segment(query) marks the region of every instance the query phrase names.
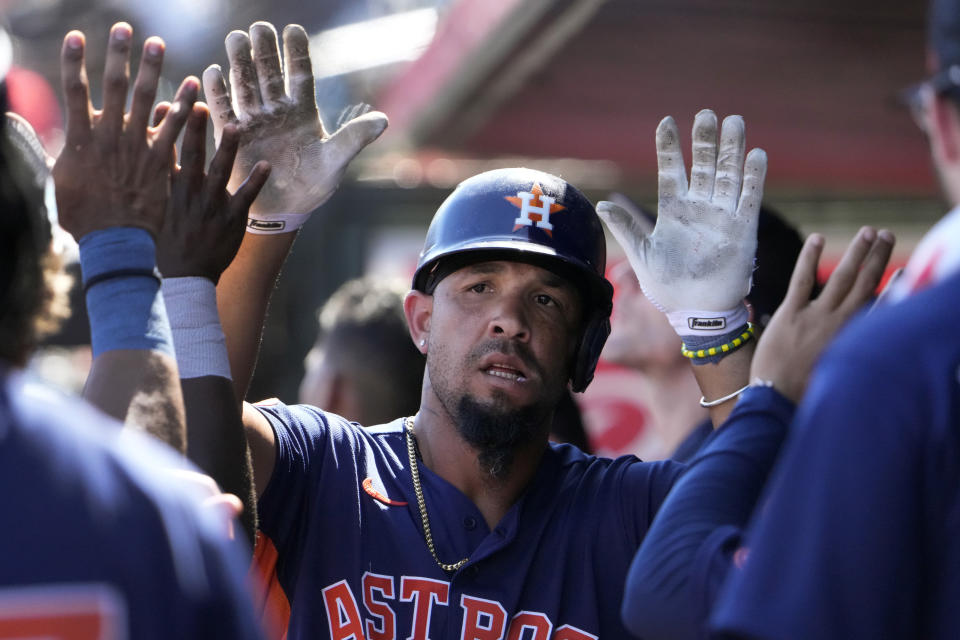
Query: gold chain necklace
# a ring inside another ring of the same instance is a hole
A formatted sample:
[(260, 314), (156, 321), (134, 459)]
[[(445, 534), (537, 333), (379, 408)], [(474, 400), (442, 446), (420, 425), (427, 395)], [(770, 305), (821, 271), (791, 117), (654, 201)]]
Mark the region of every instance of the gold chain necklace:
[(407, 438), (407, 446), (414, 489), (421, 518), (426, 542), (429, 552), (440, 568), (447, 572), (455, 572), (468, 562), (470, 558), (464, 558), (454, 564), (445, 564), (439, 558), (436, 552), (420, 480), (420, 476), (416, 453), (416, 442), (413, 428), (415, 420), (411, 417), (407, 417), (404, 422)]

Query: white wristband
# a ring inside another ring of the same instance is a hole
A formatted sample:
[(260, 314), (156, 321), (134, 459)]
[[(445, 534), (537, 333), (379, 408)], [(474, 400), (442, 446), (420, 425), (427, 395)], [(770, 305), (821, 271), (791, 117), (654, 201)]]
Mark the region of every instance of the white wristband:
[(176, 277), (163, 279), (162, 291), (170, 322), (178, 367), (181, 379), (214, 376), (232, 379), (225, 339), (218, 314), (215, 285), (209, 279), (201, 277)]
[(666, 314), (669, 321), (678, 335), (683, 336), (715, 336), (728, 333), (746, 324), (749, 318), (749, 312), (745, 305), (741, 304), (737, 308), (721, 312), (692, 310), (671, 312)]
[(284, 214), (262, 214), (250, 215), (248, 218), (246, 232), (261, 235), (288, 233), (298, 230), (309, 218), (312, 213), (286, 213)]

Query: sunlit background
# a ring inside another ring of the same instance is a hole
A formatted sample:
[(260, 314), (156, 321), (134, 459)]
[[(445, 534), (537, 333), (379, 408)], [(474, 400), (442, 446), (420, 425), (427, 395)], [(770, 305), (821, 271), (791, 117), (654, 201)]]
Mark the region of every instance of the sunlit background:
[[(924, 138), (896, 99), (899, 89), (924, 77), (924, 3), (887, 0), (280, 0), (237, 2), (227, 0), (27, 0), (0, 2), (13, 43), (15, 70), (10, 77), (13, 107), (32, 121), (53, 155), (63, 139), (57, 59), (64, 32), (77, 27), (88, 35), (88, 65), (95, 98), (107, 30), (118, 19), (132, 23), (137, 41), (156, 33), (168, 44), (160, 99), (168, 98), (185, 74), (199, 75), (209, 63), (227, 66), (222, 39), (232, 29), (245, 29), (255, 20), (302, 24), (310, 34), (319, 108), (329, 129), (349, 106), (364, 102), (387, 113), (392, 122), (385, 136), (357, 159), (343, 185), (300, 234), (273, 301), (251, 398), (274, 396), (294, 402), (304, 356), (316, 336), (315, 310), (343, 280), (366, 273), (412, 273), (428, 221), (441, 200), (460, 179), (488, 168), (525, 165), (560, 174), (598, 201), (616, 190), (655, 210), (656, 161), (652, 134), (663, 115), (674, 115), (688, 139), (694, 113), (703, 107), (746, 117), (749, 146), (766, 148), (770, 161), (766, 201), (805, 232), (825, 232), (833, 259), (861, 223), (894, 228), (900, 241), (894, 261), (901, 264), (922, 233), (946, 210), (938, 198)], [(630, 373), (604, 365), (582, 404), (595, 444), (603, 454), (628, 450), (651, 456), (659, 453), (656, 435), (644, 427), (644, 410), (630, 403)], [(71, 383), (76, 353), (52, 352), (40, 369), (66, 386)], [(57, 341), (69, 345), (86, 341), (83, 313)], [(619, 249), (611, 243), (612, 262), (619, 259)], [(635, 429), (609, 428), (626, 421)]]

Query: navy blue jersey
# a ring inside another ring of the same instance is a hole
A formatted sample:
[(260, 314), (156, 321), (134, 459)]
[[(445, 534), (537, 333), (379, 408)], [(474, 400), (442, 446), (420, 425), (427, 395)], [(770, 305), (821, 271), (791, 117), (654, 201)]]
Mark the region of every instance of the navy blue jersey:
[(590, 456), (569, 445), (550, 445), (527, 491), (492, 531), (469, 498), (425, 467), (419, 467), (437, 553), (446, 563), (470, 556), (467, 565), (449, 575), (439, 568), (427, 549), (412, 482), (402, 420), (368, 430), (311, 407), (278, 404), (260, 408), (276, 432), (277, 455), (274, 473), (260, 501), (260, 528), (277, 549), (276, 573), (290, 605), (289, 639), (470, 638), (545, 640), (627, 637), (618, 615), (627, 568), (656, 511), (682, 467), (673, 462), (642, 463), (632, 456), (611, 460)]
[(750, 551), (742, 571), (734, 571), (719, 598), (711, 622), (718, 631), (755, 638), (960, 638), (960, 475), (960, 342), (954, 320), (960, 305), (960, 277), (955, 276), (894, 306), (880, 309), (850, 325), (824, 355), (799, 410), (784, 455), (771, 480), (769, 500), (749, 530)]
[(183, 468), (183, 461), (165, 448), (127, 430), (85, 404), (24, 384), (19, 374), (4, 374), (0, 391), (0, 520), (0, 548), (5, 549), (0, 568), (0, 638), (36, 638), (83, 639), (260, 638), (246, 588), (246, 562), (241, 550), (227, 543), (221, 519), (201, 509), (198, 499), (157, 464)]
[(669, 458), (678, 462), (687, 462), (692, 459), (714, 432), (712, 421), (708, 418), (696, 425), (693, 429), (676, 448)]
[(628, 629), (646, 640), (676, 640), (702, 638), (707, 616), (732, 561), (743, 554), (737, 553), (743, 527), (749, 518), (783, 441), (794, 412), (794, 404), (769, 387), (752, 387), (744, 391), (726, 422), (710, 436), (705, 444), (690, 462), (665, 501), (630, 568), (623, 605), (623, 616)]

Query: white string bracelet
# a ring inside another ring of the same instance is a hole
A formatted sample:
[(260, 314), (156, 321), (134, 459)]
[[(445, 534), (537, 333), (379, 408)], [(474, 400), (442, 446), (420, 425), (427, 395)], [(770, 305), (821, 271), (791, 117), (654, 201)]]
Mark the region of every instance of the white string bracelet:
[(287, 233), (295, 231), (302, 227), (309, 218), (312, 212), (306, 213), (258, 214), (248, 216), (246, 232), (248, 233), (263, 235)]
[(749, 384), (729, 394), (717, 399), (710, 401), (708, 401), (702, 396), (699, 403), (703, 408), (710, 408), (721, 404), (735, 398), (741, 394), (752, 385)]
[(215, 376), (232, 379), (225, 339), (218, 312), (216, 300), (216, 288), (212, 281), (203, 277), (173, 277), (163, 279), (162, 291), (172, 331), (174, 347), (180, 378), (185, 379), (209, 376)]

